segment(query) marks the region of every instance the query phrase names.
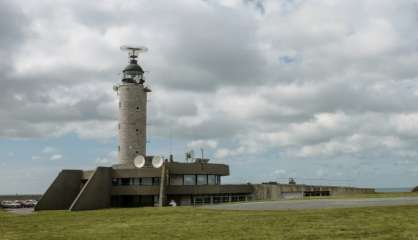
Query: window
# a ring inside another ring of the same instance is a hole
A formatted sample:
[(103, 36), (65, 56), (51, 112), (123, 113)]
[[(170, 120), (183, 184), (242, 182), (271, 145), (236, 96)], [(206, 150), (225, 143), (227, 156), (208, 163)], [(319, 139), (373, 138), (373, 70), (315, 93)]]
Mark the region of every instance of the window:
[(112, 184), (113, 186), (117, 186), (122, 185), (120, 183), (120, 179), (118, 178), (113, 178), (112, 180)]
[(150, 177), (143, 177), (145, 178), (141, 178), (141, 185), (152, 185), (153, 181), (152, 183), (152, 178)]
[(141, 178), (133, 178), (133, 180), (132, 184), (135, 185), (140, 185), (141, 184), (140, 179)]
[(208, 175), (208, 185), (216, 185), (216, 175)]
[(138, 107), (137, 105), (136, 110), (139, 110), (139, 106)]
[(208, 181), (207, 183), (207, 175), (197, 175), (197, 185), (207, 185)]
[(130, 185), (130, 178), (121, 178), (120, 181), (121, 181), (121, 185), (126, 186)]
[(183, 175), (170, 175), (170, 185), (183, 185)]
[(184, 175), (184, 185), (195, 185), (196, 183), (196, 175)]
[(158, 177), (153, 177), (153, 185), (160, 185), (160, 178)]
[(216, 184), (221, 184), (221, 177), (220, 176), (216, 176)]

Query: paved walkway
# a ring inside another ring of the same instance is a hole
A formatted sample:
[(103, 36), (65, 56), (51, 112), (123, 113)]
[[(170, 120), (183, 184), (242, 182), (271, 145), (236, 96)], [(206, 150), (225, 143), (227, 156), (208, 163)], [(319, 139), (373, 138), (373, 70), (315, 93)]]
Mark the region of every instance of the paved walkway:
[(373, 198), (351, 199), (326, 199), (304, 200), (289, 200), (275, 201), (255, 202), (251, 202), (228, 204), (208, 205), (203, 207), (213, 209), (238, 210), (280, 210), (303, 209), (313, 209), (336, 208), (366, 207), (371, 206), (386, 206), (409, 205), (418, 205), (418, 197), (398, 197), (394, 198)]
[(31, 214), (35, 211), (34, 210), (33, 208), (20, 208), (16, 209), (4, 209), (8, 212), (14, 213), (20, 215), (26, 215)]

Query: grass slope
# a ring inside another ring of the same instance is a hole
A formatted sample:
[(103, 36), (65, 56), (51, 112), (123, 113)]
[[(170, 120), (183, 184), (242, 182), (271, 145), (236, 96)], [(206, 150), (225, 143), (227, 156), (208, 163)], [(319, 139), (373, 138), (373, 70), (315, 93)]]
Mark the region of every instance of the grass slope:
[(174, 239), (380, 239), (418, 239), (418, 206), (402, 206), (398, 207), (379, 207), (344, 209), (305, 210), (297, 211), (227, 211), (180, 207), (176, 208), (147, 208), (113, 209), (94, 211), (73, 212), (61, 211), (50, 211), (21, 216), (0, 211), (0, 239), (29, 239), (33, 240), (40, 239)]

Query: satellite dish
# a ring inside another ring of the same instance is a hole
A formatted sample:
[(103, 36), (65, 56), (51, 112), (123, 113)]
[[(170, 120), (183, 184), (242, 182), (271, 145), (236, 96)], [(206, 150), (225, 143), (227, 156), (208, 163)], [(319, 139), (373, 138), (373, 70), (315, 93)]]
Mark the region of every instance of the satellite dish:
[(163, 164), (163, 158), (160, 156), (154, 156), (152, 160), (152, 164), (154, 168), (160, 168)]
[(139, 155), (135, 157), (134, 162), (135, 167), (140, 168), (141, 168), (145, 165), (145, 161), (146, 162), (144, 157), (141, 155)]

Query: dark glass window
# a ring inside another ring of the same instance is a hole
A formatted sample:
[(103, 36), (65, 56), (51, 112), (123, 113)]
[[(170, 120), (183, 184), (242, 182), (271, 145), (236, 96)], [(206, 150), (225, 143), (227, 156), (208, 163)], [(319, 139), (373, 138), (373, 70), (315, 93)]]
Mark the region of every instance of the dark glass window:
[(216, 175), (208, 175), (208, 185), (216, 185), (217, 183), (216, 184), (217, 179), (216, 181)]
[(151, 177), (143, 177), (145, 178), (141, 178), (141, 185), (151, 185), (153, 184), (152, 180), (153, 181)]
[(183, 185), (183, 175), (170, 175), (170, 185)]
[(133, 185), (141, 185), (140, 178), (133, 178), (132, 186)]
[(184, 175), (184, 185), (195, 185), (196, 183), (196, 175)]
[(121, 185), (126, 186), (130, 185), (130, 180), (131, 182), (130, 178), (121, 178)]
[(154, 177), (153, 180), (153, 185), (160, 185), (160, 178), (158, 177)]
[(197, 185), (207, 185), (208, 181), (207, 183), (207, 175), (197, 175)]
[(112, 180), (112, 184), (113, 186), (117, 186), (120, 185), (119, 180), (118, 178), (113, 178)]

